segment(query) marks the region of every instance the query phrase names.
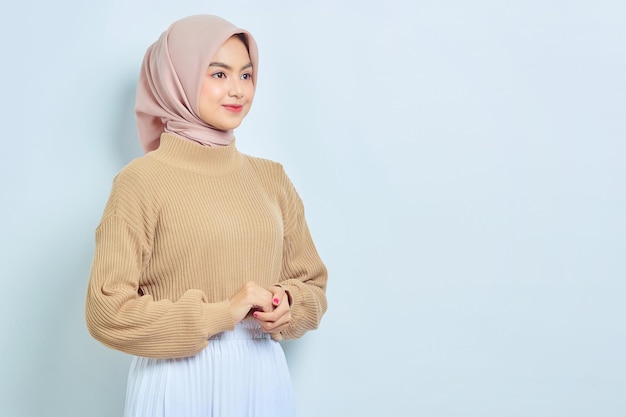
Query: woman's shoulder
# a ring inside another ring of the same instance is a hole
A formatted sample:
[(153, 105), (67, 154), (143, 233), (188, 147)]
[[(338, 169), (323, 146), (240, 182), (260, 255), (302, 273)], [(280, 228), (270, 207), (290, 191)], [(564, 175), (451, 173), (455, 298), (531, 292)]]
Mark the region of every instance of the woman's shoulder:
[(155, 194), (159, 187), (160, 179), (162, 175), (162, 171), (155, 162), (153, 158), (149, 158), (144, 155), (132, 160), (115, 175), (112, 186), (114, 193), (120, 193), (128, 195), (133, 195), (139, 198), (143, 196)]
[(299, 201), (300, 198), (291, 180), (285, 170), (284, 166), (278, 162), (263, 158), (246, 156), (249, 162), (249, 165), (254, 169), (258, 176), (268, 189), (271, 189), (275, 191), (281, 200), (290, 201)]
[(155, 174), (159, 170), (157, 161), (144, 155), (136, 158), (127, 163), (116, 175), (116, 180), (121, 181), (144, 182), (154, 178)]
[(244, 157), (248, 163), (253, 169), (259, 173), (263, 173), (267, 175), (282, 177), (286, 175), (282, 164), (278, 162), (268, 159), (244, 154)]
[(122, 218), (125, 222), (138, 230), (141, 223), (147, 218), (154, 219), (160, 204), (162, 192), (159, 191), (158, 181), (153, 174), (157, 171), (152, 167), (153, 162), (143, 156), (131, 161), (119, 171), (114, 178), (109, 198), (102, 219), (102, 223), (108, 218), (114, 217)]

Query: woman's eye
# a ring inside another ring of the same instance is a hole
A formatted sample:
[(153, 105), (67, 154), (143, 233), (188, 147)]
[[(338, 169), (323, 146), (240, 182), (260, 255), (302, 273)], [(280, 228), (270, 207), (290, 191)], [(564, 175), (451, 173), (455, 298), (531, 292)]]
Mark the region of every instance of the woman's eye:
[(242, 81), (243, 80), (251, 80), (252, 78), (252, 74), (248, 73), (246, 73), (241, 76)]
[(215, 78), (221, 79), (226, 77), (225, 73), (221, 72), (216, 72), (218, 73), (214, 73), (212, 76)]

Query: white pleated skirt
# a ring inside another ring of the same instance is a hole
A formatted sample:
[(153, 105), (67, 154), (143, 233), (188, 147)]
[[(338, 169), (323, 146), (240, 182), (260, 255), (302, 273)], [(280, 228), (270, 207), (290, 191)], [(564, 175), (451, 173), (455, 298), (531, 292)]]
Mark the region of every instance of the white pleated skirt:
[(210, 338), (208, 346), (200, 353), (192, 357), (177, 359), (157, 359), (138, 357), (133, 359), (129, 373), (124, 417), (295, 417), (295, 404), (290, 376), (282, 347), (267, 334), (263, 333), (255, 320), (244, 320), (232, 331), (221, 333)]

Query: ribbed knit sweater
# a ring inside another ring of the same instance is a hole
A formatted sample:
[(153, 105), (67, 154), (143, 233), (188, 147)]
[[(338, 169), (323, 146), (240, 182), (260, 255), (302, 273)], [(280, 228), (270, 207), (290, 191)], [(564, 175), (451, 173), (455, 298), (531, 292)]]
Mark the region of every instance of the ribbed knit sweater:
[(277, 338), (296, 338), (317, 327), (326, 309), (325, 293), (327, 272), (314, 246), (305, 219), (302, 201), (279, 163), (238, 153), (235, 143), (222, 147), (206, 147), (171, 134), (163, 134), (158, 149), (131, 162), (116, 177), (102, 219), (96, 230), (96, 248), (87, 292), (86, 319), (90, 334), (107, 346), (138, 356), (168, 358), (192, 356), (206, 347), (210, 336), (234, 328), (229, 299), (251, 280), (265, 287), (278, 284), (288, 292), (291, 303), (291, 324)]

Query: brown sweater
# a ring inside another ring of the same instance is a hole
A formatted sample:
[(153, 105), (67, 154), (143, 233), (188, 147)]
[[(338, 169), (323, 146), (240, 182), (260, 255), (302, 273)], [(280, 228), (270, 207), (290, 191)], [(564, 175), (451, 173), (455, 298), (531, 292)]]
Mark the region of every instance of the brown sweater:
[(291, 302), (292, 323), (281, 335), (286, 338), (296, 338), (317, 327), (326, 309), (325, 293), (327, 272), (316, 251), (306, 224), (302, 202), (280, 164), (238, 153), (234, 143), (224, 147), (205, 147), (171, 134), (163, 134), (159, 149), (133, 161), (118, 174), (96, 234), (96, 247), (86, 300), (86, 322), (91, 335), (108, 346), (138, 356), (169, 358), (191, 356), (206, 348), (210, 335), (235, 328), (228, 300), (247, 282), (253, 280), (266, 288), (277, 283), (288, 292)]

